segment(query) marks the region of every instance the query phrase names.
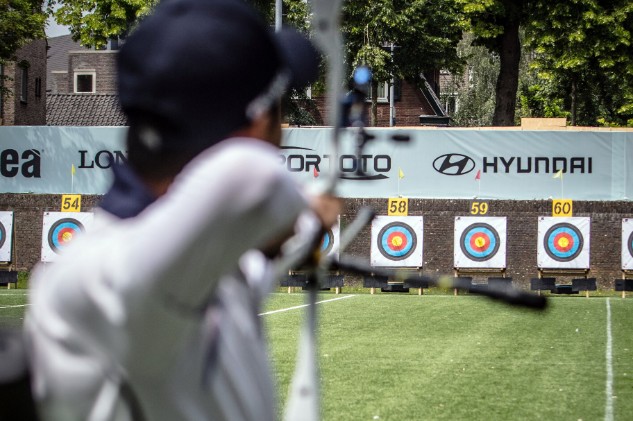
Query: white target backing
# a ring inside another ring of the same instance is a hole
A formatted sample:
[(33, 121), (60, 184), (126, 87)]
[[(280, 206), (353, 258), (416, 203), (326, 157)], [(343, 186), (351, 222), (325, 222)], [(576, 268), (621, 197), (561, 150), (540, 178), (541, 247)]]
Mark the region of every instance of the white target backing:
[(42, 243), (41, 261), (46, 262), (52, 262), (56, 260), (58, 255), (78, 236), (82, 234), (85, 230), (89, 228), (93, 220), (93, 213), (87, 212), (45, 212), (43, 218)]
[(537, 263), (539, 268), (552, 269), (590, 269), (590, 217), (539, 217), (538, 226)]
[(626, 218), (622, 220), (622, 253), (621, 251), (622, 269), (625, 270), (633, 270), (633, 219)]
[(461, 216), (455, 217), (454, 232), (454, 268), (506, 268), (506, 228), (507, 224), (506, 217), (492, 217)]
[(0, 262), (8, 262), (12, 261), (12, 254), (13, 212), (11, 211), (2, 211), (0, 214)]
[(423, 267), (423, 216), (378, 216), (372, 221), (371, 236), (371, 265), (383, 267)]

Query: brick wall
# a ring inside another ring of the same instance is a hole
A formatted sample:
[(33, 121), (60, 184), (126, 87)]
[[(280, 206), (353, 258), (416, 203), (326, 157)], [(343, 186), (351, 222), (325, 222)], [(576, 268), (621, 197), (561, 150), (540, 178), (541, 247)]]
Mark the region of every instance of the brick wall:
[(67, 80), (67, 93), (74, 93), (74, 72), (84, 70), (94, 70), (96, 74), (96, 93), (116, 93), (116, 57), (117, 51), (109, 50), (101, 50), (97, 51), (69, 51), (69, 62)]
[[(507, 216), (507, 276), (511, 276), (522, 288), (529, 288), (529, 279), (538, 275), (536, 264), (537, 248), (537, 217), (551, 215), (551, 201), (488, 201), (489, 209), (488, 216)], [(591, 216), (591, 276), (597, 278), (600, 289), (613, 289), (613, 280), (621, 277), (621, 218), (633, 216), (630, 202), (585, 202), (575, 201), (574, 206), (574, 216)], [(453, 228), (455, 216), (469, 216), (471, 200), (455, 200), (409, 199), (409, 215), (424, 215), (424, 235), (423, 244), (425, 273), (453, 273)], [(40, 260), (42, 229), (42, 216), (45, 211), (59, 211), (61, 204), (61, 195), (0, 194), (0, 211), (10, 210), (14, 211), (15, 265), (22, 270), (29, 270)], [(343, 228), (347, 225), (361, 206), (369, 206), (379, 214), (386, 214), (387, 199), (347, 199), (341, 219)], [(370, 229), (366, 228), (346, 252), (369, 260), (370, 250)], [(82, 210), (87, 211), (98, 203), (100, 196), (82, 196)], [(561, 281), (569, 281), (570, 277), (562, 277)], [(354, 277), (346, 281), (359, 282)]]
[[(404, 127), (405, 126), (420, 126), (419, 115), (434, 115), (435, 113), (424, 96), (421, 90), (414, 85), (403, 80), (400, 101), (395, 101), (396, 115), (396, 126)], [(377, 127), (389, 127), (389, 103), (377, 103)], [(328, 117), (328, 109), (324, 96), (314, 97), (315, 104), (320, 112), (316, 117), (318, 123), (324, 118)]]
[[(14, 80), (5, 81), (5, 87), (12, 91), (12, 95), (4, 97), (5, 102), (3, 112), (3, 125), (46, 125), (46, 39), (33, 41), (16, 51), (16, 61), (4, 65), (4, 74)], [(22, 87), (21, 68), (17, 63), (27, 63), (28, 75), (26, 103), (21, 100), (21, 91)], [(36, 92), (36, 79), (40, 79), (40, 90)]]

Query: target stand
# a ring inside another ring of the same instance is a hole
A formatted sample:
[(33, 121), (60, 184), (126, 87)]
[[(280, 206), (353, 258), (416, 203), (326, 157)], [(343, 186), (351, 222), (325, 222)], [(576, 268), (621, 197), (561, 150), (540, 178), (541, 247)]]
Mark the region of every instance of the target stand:
[[(512, 277), (507, 277), (506, 272), (506, 268), (490, 269), (492, 268), (454, 268), (454, 277), (464, 280), (469, 280), (472, 286), (483, 288), (485, 288), (489, 285), (497, 285), (502, 284), (507, 285), (511, 285), (512, 281)], [(475, 281), (475, 278), (487, 278), (486, 282)], [(454, 295), (458, 296), (458, 289), (454, 288)]]
[[(294, 289), (299, 287), (303, 290), (307, 288), (307, 275), (304, 273), (294, 272), (290, 272), (285, 278), (280, 281), (280, 287), (287, 287), (287, 293), (293, 293)], [(335, 273), (326, 275), (325, 278), (320, 286), (320, 290), (325, 291), (331, 290), (331, 288), (335, 288), (335, 294), (340, 294), (343, 286), (344, 286), (344, 276), (337, 272)]]
[[(577, 294), (584, 290), (586, 298), (589, 298), (589, 291), (594, 291), (597, 289), (596, 282), (596, 278), (589, 278), (589, 269), (567, 270), (555, 269), (539, 268), (538, 273), (538, 278), (533, 278), (531, 282), (532, 290), (538, 289), (539, 296), (542, 290), (548, 290), (553, 294)], [(556, 277), (573, 277), (571, 284), (556, 283)], [(537, 289), (538, 284), (542, 287)]]
[(615, 291), (621, 291), (622, 295), (622, 298), (626, 298), (627, 294), (627, 291), (633, 291), (633, 271), (629, 270), (622, 270), (622, 278), (614, 280), (614, 285)]

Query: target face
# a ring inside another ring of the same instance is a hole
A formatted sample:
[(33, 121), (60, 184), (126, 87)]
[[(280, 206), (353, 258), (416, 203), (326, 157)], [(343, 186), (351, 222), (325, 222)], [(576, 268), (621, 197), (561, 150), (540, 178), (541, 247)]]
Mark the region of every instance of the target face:
[(332, 227), (328, 229), (323, 236), (320, 246), (320, 253), (327, 255), (334, 255), (337, 259), (339, 254), (340, 226), (340, 215), (335, 223)]
[(71, 218), (64, 218), (55, 222), (48, 233), (48, 241), (49, 245), (54, 252), (58, 253), (70, 243), (76, 235), (80, 235), (85, 229), (82, 223), (75, 219)]
[(539, 219), (539, 248), (538, 263), (540, 268), (551, 268), (556, 269), (560, 268), (583, 269), (589, 269), (589, 233), (590, 219), (584, 217), (574, 218), (543, 217)]
[(82, 235), (86, 230), (87, 226), (91, 225), (93, 213), (48, 212), (44, 214), (44, 220), (42, 237), (42, 261), (47, 262), (55, 261), (57, 256), (74, 241), (77, 237)]
[(321, 242), (320, 249), (321, 253), (324, 254), (328, 254), (332, 251), (334, 243), (334, 235), (331, 229), (328, 229), (324, 235)]
[(633, 270), (633, 219), (626, 218), (622, 220), (622, 254), (621, 252), (622, 260), (622, 270)]
[(10, 262), (12, 253), (12, 234), (13, 216), (13, 212), (8, 211), (6, 212), (0, 212), (0, 262)]
[(455, 217), (454, 256), (454, 264), (456, 268), (505, 268), (506, 217)]
[(417, 247), (417, 237), (413, 229), (407, 224), (403, 222), (392, 222), (383, 227), (378, 234), (378, 249), (384, 257), (394, 260), (403, 260), (409, 257)]
[(418, 267), (422, 267), (422, 237), (423, 221), (422, 217), (398, 217), (380, 216), (375, 218), (372, 224), (372, 243), (371, 260), (373, 266)]
[(545, 234), (544, 239), (544, 247), (547, 254), (553, 259), (562, 262), (568, 262), (578, 257), (583, 248), (583, 237), (577, 227), (567, 223), (560, 223), (549, 228)]

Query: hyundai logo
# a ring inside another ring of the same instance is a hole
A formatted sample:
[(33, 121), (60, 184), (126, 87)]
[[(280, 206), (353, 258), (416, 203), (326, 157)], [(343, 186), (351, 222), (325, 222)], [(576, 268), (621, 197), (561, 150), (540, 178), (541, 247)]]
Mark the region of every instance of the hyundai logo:
[(438, 157), (433, 161), (433, 166), (435, 170), (442, 174), (451, 176), (462, 175), (466, 174), (474, 170), (475, 166), (475, 161), (467, 155), (450, 153), (452, 154), (445, 154)]

